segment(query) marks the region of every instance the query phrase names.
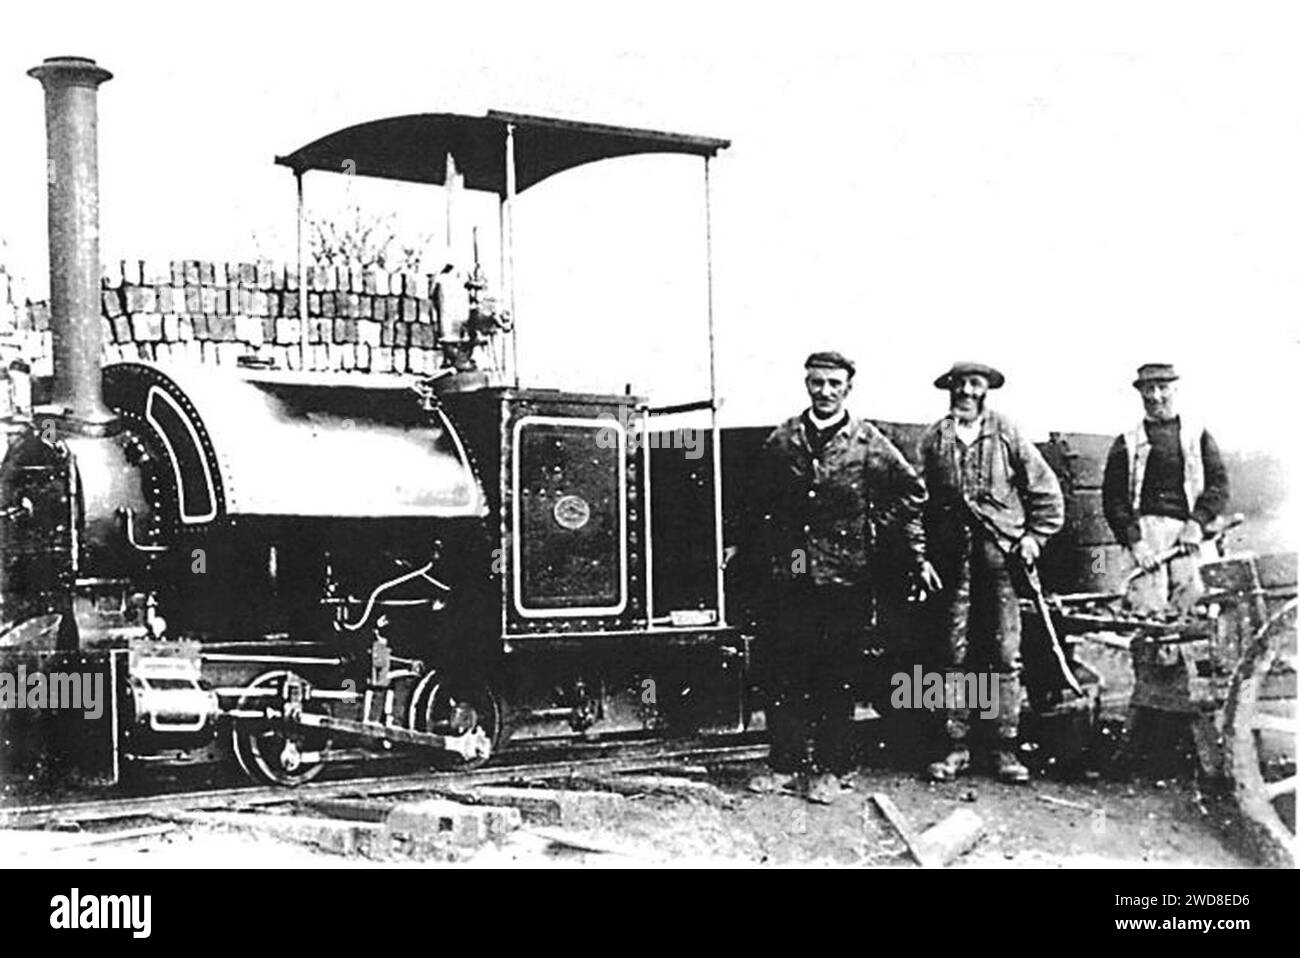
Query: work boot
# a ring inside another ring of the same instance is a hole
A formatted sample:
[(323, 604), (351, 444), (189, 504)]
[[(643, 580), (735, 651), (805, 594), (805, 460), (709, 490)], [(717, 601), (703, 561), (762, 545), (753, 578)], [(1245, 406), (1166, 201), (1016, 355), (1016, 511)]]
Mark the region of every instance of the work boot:
[(760, 774), (751, 779), (747, 785), (748, 791), (757, 794), (768, 794), (789, 793), (794, 791), (797, 778), (794, 774), (771, 771)]
[(969, 749), (964, 746), (955, 746), (943, 760), (931, 763), (928, 767), (928, 774), (932, 780), (942, 782), (951, 781), (966, 771), (970, 765), (971, 757)]
[(994, 757), (996, 775), (1000, 781), (1012, 784), (1024, 784), (1030, 780), (1030, 773), (1028, 769), (1018, 758), (1013, 750), (1004, 748), (996, 751)]
[(811, 804), (830, 805), (845, 792), (837, 777), (829, 773), (822, 773), (812, 777), (809, 781), (805, 797)]

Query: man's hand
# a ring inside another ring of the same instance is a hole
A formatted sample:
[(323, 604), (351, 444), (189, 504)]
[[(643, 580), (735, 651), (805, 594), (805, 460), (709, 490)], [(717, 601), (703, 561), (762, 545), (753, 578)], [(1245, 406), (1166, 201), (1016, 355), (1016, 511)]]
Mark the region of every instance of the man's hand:
[(943, 588), (943, 584), (941, 579), (937, 572), (928, 560), (922, 560), (917, 570), (917, 577), (921, 584), (930, 592), (940, 592)]
[(931, 595), (940, 592), (943, 588), (943, 583), (937, 572), (929, 561), (922, 559), (913, 572), (913, 582), (909, 597), (910, 601), (924, 602)]
[(1160, 563), (1154, 549), (1144, 540), (1140, 540), (1131, 547), (1132, 555), (1138, 566), (1145, 572), (1150, 572), (1159, 567)]
[(1016, 545), (1017, 554), (1026, 567), (1034, 567), (1041, 553), (1041, 548), (1036, 539), (1028, 535), (1024, 535)]
[(1185, 523), (1175, 543), (1180, 547), (1183, 556), (1193, 556), (1197, 554), (1204, 539), (1204, 532), (1200, 524), (1195, 519), (1189, 519)]

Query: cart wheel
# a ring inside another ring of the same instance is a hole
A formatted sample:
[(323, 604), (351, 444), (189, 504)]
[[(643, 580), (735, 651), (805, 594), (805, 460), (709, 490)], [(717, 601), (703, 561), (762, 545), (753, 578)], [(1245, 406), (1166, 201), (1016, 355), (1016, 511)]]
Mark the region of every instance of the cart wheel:
[(504, 741), (504, 710), (502, 700), (489, 683), (480, 680), (462, 679), (443, 671), (434, 671), (425, 677), (412, 695), (407, 724), (414, 730), (452, 736), (475, 732), (481, 733), (489, 745), (485, 753), (474, 759), (467, 759), (450, 752), (434, 752), (432, 762), (435, 768), (446, 770), (475, 768), (485, 764)]
[(1271, 862), (1294, 867), (1296, 856), (1295, 807), (1296, 781), (1295, 754), (1296, 716), (1296, 678), (1295, 671), (1297, 599), (1292, 599), (1261, 628), (1237, 667), (1227, 703), (1224, 723), (1228, 773), (1232, 781), (1235, 800), (1264, 857)]
[[(277, 719), (256, 720), (242, 719), (236, 722), (232, 733), (235, 757), (243, 770), (252, 780), (291, 787), (306, 783), (318, 776), (324, 767), (324, 762), (316, 756), (330, 747), (331, 741), (327, 733), (289, 724)], [(275, 670), (263, 674), (250, 683), (251, 688), (281, 688), (288, 678), (309, 685), (301, 677), (287, 670)], [(238, 709), (257, 709), (266, 701), (257, 695), (240, 698)], [(327, 714), (329, 708), (323, 703), (307, 701), (303, 710)]]

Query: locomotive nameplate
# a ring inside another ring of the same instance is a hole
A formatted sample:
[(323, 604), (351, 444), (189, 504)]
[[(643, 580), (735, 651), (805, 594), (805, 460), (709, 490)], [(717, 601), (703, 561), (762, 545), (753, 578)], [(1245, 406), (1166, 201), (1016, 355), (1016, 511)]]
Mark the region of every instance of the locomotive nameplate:
[(587, 524), (591, 516), (591, 509), (589, 503), (580, 496), (572, 495), (566, 495), (556, 502), (553, 512), (556, 522), (565, 529), (574, 530), (580, 529)]

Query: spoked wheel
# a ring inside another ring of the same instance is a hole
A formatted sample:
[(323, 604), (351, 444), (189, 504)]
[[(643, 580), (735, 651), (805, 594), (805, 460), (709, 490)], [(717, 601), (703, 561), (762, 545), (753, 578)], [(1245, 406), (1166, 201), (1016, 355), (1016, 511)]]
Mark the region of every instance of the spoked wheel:
[[(237, 721), (233, 731), (233, 743), (235, 756), (240, 766), (249, 777), (257, 781), (286, 786), (296, 786), (310, 781), (319, 775), (325, 764), (318, 754), (330, 748), (331, 741), (328, 733), (295, 725), (276, 719), (253, 720), (242, 719)], [(249, 685), (253, 688), (273, 688), (279, 693), (288, 679), (308, 685), (301, 677), (287, 670), (275, 670), (262, 674)], [(266, 706), (267, 698), (260, 696), (246, 695), (240, 699), (238, 708), (242, 710), (257, 709)], [(325, 703), (308, 701), (303, 704), (304, 711), (326, 714), (328, 709)]]
[(1227, 703), (1224, 727), (1228, 757), (1227, 767), (1233, 783), (1235, 799), (1248, 826), (1258, 840), (1265, 858), (1293, 867), (1297, 859), (1295, 815), (1296, 781), (1296, 675), (1295, 671), (1297, 599), (1292, 599), (1264, 625), (1239, 663)]
[(487, 747), (484, 753), (470, 760), (455, 753), (443, 751), (434, 753), (432, 763), (437, 768), (445, 770), (475, 768), (484, 764), (504, 741), (504, 708), (499, 696), (489, 684), (481, 680), (463, 679), (442, 671), (433, 671), (423, 679), (411, 699), (408, 721), (413, 730), (449, 736), (459, 736), (473, 733), (479, 735)]

